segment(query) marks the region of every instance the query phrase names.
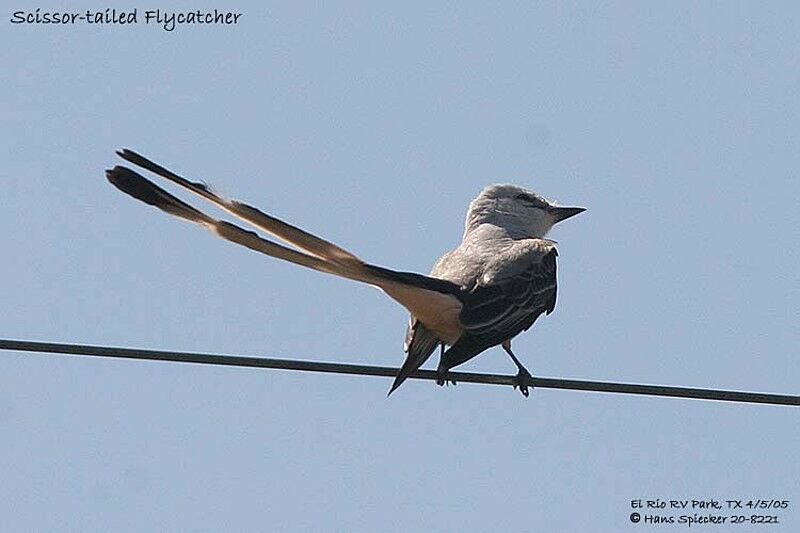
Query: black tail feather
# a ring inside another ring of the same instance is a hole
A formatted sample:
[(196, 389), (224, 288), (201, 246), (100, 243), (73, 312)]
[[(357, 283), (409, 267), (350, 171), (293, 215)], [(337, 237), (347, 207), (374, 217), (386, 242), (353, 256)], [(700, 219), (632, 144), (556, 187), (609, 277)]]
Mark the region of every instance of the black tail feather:
[(205, 222), (208, 217), (198, 210), (169, 193), (137, 173), (123, 166), (116, 166), (112, 169), (106, 170), (106, 176), (109, 182), (123, 192), (143, 202), (156, 207), (170, 214), (195, 222)]

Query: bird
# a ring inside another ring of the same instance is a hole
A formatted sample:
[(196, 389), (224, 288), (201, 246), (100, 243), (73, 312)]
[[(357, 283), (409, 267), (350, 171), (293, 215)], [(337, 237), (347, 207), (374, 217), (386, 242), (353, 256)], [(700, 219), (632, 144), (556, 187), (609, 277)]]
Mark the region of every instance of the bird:
[(514, 385), (527, 398), (534, 379), (512, 350), (512, 339), (530, 328), (541, 314), (549, 314), (555, 309), (557, 288), (556, 269), (556, 242), (545, 237), (554, 225), (583, 212), (586, 208), (560, 206), (521, 186), (510, 184), (490, 184), (469, 204), (461, 243), (436, 261), (429, 275), (395, 270), (368, 263), (337, 245), (270, 215), (248, 204), (220, 196), (205, 183), (188, 180), (130, 149), (116, 151), (122, 159), (166, 179), (291, 246), (280, 244), (233, 223), (212, 217), (183, 201), (128, 167), (117, 165), (105, 171), (107, 180), (122, 192), (172, 215), (201, 225), (224, 239), (261, 253), (318, 271), (377, 286), (411, 313), (404, 341), (405, 359), (388, 392), (389, 396), (423, 365), (439, 347), (440, 355), (437, 370), (437, 384), (447, 384), (450, 370), (494, 346), (501, 346), (517, 368)]

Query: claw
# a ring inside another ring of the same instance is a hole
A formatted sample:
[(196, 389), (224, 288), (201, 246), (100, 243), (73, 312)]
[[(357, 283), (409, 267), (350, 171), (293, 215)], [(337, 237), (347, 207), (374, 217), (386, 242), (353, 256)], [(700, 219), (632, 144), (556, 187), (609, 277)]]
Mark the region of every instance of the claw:
[[(529, 391), (529, 384), (532, 383), (533, 378), (530, 373), (524, 370), (525, 369), (520, 369), (515, 379), (514, 389), (519, 389), (521, 394), (525, 397), (529, 397), (530, 392)], [(534, 388), (531, 384), (530, 388)]]
[(445, 386), (445, 385), (449, 386), (450, 384), (454, 385), (454, 386), (458, 384), (453, 380), (447, 379), (447, 374), (448, 374), (447, 370), (438, 369), (439, 376), (436, 381), (437, 385), (441, 386)]

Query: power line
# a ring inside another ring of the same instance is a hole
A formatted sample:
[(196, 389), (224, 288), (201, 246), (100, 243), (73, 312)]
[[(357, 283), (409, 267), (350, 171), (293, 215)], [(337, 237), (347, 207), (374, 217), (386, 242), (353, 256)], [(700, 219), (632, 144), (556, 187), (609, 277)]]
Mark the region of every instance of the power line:
[[(0, 350), (133, 359), (261, 368), (386, 377), (396, 377), (397, 368), (375, 366), (229, 355), (149, 350), (101, 346), (9, 340), (0, 339)], [(722, 390), (607, 382), (572, 380), (534, 377), (528, 385), (537, 388), (546, 388), (632, 394), (782, 405), (800, 405), (800, 396)], [(479, 383), (497, 385), (515, 385), (515, 376), (478, 373), (448, 372), (448, 379), (458, 382)], [(438, 378), (437, 372), (428, 370), (418, 370), (409, 378), (433, 380)]]

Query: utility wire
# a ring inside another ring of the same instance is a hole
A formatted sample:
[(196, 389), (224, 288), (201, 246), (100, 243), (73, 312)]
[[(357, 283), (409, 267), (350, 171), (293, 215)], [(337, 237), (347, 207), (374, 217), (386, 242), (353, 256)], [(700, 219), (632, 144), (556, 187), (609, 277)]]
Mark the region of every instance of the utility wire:
[[(52, 343), (0, 339), (0, 350), (150, 360), (275, 369), (386, 377), (396, 377), (397, 368), (375, 366), (228, 355), (148, 350), (102, 346)], [(785, 405), (800, 405), (800, 396), (721, 390), (608, 382), (586, 381), (534, 377), (528, 385), (537, 388), (563, 389), (714, 400)], [(515, 385), (515, 376), (477, 373), (449, 372), (448, 379), (453, 381), (499, 385)], [(436, 371), (418, 370), (409, 378), (435, 380), (439, 377)]]

